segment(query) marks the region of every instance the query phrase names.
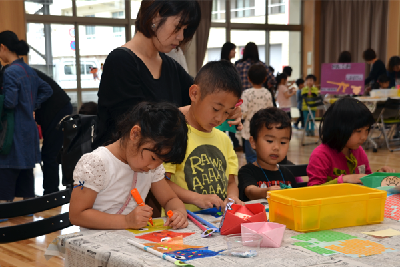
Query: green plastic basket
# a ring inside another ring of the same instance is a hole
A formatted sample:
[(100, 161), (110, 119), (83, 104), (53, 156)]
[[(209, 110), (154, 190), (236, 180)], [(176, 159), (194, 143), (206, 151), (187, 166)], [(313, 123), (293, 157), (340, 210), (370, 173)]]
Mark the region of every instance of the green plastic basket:
[[(376, 172), (361, 178), (362, 183), (366, 186), (372, 188), (376, 188), (378, 187), (391, 185), (392, 186), (400, 185), (400, 179), (400, 173), (390, 173)], [(383, 180), (388, 177), (393, 177), (393, 176), (399, 178), (399, 179), (393, 178), (388, 178), (384, 184), (382, 184)], [(391, 183), (393, 182), (397, 182), (399, 184)]]

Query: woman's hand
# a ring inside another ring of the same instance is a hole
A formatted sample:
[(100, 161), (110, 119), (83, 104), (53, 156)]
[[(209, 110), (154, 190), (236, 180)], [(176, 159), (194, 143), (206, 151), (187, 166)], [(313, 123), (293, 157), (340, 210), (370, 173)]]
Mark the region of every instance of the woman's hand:
[(188, 226), (187, 215), (183, 214), (178, 210), (173, 210), (173, 215), (170, 219), (169, 217), (164, 225), (165, 226), (169, 226), (173, 228), (174, 229), (180, 229), (185, 228)]
[(235, 125), (237, 126), (237, 130), (239, 131), (243, 129), (243, 126), (241, 122), (242, 118), (242, 112), (240, 107), (236, 107), (233, 111), (228, 118), (229, 119), (234, 120), (232, 121), (228, 121), (228, 123), (230, 126)]
[(382, 167), (379, 171), (378, 169), (378, 172), (395, 173), (396, 172), (395, 169), (392, 168), (387, 166)]

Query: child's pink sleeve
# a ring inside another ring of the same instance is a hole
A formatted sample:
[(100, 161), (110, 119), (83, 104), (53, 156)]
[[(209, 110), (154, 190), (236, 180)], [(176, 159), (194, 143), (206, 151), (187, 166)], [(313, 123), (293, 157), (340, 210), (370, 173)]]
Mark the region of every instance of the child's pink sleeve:
[(330, 160), (329, 156), (325, 153), (324, 153), (317, 148), (312, 152), (307, 169), (307, 173), (309, 178), (308, 186), (318, 185), (326, 183), (328, 175), (330, 175), (331, 171), (332, 162), (330, 162)]

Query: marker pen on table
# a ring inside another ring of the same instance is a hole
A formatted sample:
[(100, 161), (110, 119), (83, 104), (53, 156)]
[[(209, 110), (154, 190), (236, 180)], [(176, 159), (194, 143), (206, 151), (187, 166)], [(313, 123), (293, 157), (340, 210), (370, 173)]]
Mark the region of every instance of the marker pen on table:
[[(131, 190), (131, 194), (132, 196), (135, 200), (139, 206), (145, 206), (145, 204), (142, 199), (140, 195), (140, 194), (136, 188), (135, 188)], [(153, 221), (151, 217), (149, 219), (150, 224), (153, 226)]]

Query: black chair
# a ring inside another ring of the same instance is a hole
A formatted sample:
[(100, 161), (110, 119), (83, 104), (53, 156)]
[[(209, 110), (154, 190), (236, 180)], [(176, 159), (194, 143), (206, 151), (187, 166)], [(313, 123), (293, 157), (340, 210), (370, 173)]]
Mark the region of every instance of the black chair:
[[(280, 164), (280, 166), (282, 166), (289, 170), (295, 177), (302, 176), (308, 176), (307, 172), (307, 168), (308, 164), (290, 165), (286, 165)], [(305, 187), (307, 186), (307, 182), (302, 182), (297, 184), (299, 188), (300, 187)]]
[(372, 136), (372, 132), (377, 129), (381, 132), (379, 136), (371, 139), (378, 139), (383, 135), (388, 150), (392, 152), (400, 149), (400, 148), (394, 148), (390, 146), (395, 144), (393, 142), (398, 142), (400, 139), (392, 139), (398, 132), (397, 125), (400, 124), (400, 99), (396, 99), (388, 98), (376, 121), (375, 125), (371, 128), (370, 136)]
[(324, 102), (322, 96), (319, 96), (315, 97), (304, 97), (304, 100), (307, 106), (309, 112), (308, 113), (307, 117), (305, 118), (305, 122), (304, 129), (301, 141), (302, 146), (313, 144), (318, 144), (319, 140), (319, 137), (316, 142), (308, 143), (304, 143), (306, 131), (308, 123), (312, 121), (315, 125), (317, 121), (321, 121), (322, 118), (318, 117), (314, 117), (313, 113), (312, 112), (312, 108), (316, 108), (321, 107), (325, 111), (327, 110)]
[[(69, 220), (69, 211), (55, 216), (37, 221), (27, 223), (13, 226), (0, 227), (0, 243), (5, 243), (18, 241), (43, 235), (69, 227), (71, 224)], [(0, 219), (5, 218), (11, 218), (35, 213), (54, 208), (69, 203), (71, 194), (71, 189), (67, 189), (62, 191), (31, 199), (14, 202), (0, 204)]]

